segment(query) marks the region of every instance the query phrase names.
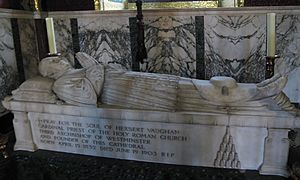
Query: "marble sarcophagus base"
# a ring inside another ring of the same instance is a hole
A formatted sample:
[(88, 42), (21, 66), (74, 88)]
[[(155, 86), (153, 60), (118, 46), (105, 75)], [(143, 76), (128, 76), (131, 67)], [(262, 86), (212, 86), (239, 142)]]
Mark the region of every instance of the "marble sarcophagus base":
[(104, 108), (78, 107), (77, 106), (27, 102), (21, 102), (10, 100), (4, 103), (6, 107), (12, 110), (15, 116), (14, 125), (17, 140), (15, 150), (35, 151), (40, 149), (113, 158), (172, 164), (226, 168), (257, 170), (262, 174), (288, 176), (286, 169), (289, 145), (288, 134), (289, 129), (293, 124), (290, 117), (275, 117), (271, 115), (251, 115), (238, 115), (233, 112), (223, 113), (186, 113), (150, 111)]

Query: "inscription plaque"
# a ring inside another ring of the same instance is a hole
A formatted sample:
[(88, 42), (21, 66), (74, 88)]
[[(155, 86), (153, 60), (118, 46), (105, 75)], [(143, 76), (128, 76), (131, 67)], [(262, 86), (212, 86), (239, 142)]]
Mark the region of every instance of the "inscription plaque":
[[(220, 145), (224, 144), (224, 137), (217, 134), (228, 134), (225, 126), (213, 126), (189, 124), (183, 124), (122, 120), (117, 120), (60, 115), (40, 113), (29, 113), (29, 117), (32, 129), (34, 142), (39, 149), (51, 150), (56, 151), (97, 156), (151, 162), (156, 162), (172, 164), (193, 165), (198, 166), (202, 165), (214, 167), (216, 161), (217, 155), (220, 150)], [(258, 167), (262, 159), (258, 155), (258, 159), (254, 159), (255, 163), (251, 165), (251, 170)], [(232, 133), (242, 130), (235, 129)], [(243, 157), (239, 157), (242, 162)], [(242, 166), (238, 168), (243, 168), (243, 164)]]

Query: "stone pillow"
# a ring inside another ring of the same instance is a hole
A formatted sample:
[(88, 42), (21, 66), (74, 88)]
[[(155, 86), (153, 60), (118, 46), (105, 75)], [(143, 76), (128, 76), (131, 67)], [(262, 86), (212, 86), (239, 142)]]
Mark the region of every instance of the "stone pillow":
[(38, 77), (33, 78), (28, 80), (21, 84), (21, 85), (18, 89), (13, 91), (12, 93), (13, 95), (13, 99), (21, 101), (37, 102), (50, 103), (55, 103), (57, 98), (56, 97), (52, 91), (52, 88), (54, 81), (51, 79), (38, 76)]

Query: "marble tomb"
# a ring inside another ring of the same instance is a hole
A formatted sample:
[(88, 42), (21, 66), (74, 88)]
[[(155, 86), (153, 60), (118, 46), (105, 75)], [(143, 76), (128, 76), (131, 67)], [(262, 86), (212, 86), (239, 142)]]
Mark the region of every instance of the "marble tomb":
[(128, 71), (111, 63), (107, 65), (100, 64), (93, 58), (79, 51), (76, 55), (83, 68), (75, 70), (64, 57), (49, 57), (42, 60), (39, 65), (40, 76), (29, 79), (2, 102), (4, 107), (14, 112), (14, 126), (17, 140), (15, 150), (35, 151), (41, 149), (87, 155), (161, 163), (226, 168), (257, 170), (262, 174), (289, 176), (286, 167), (289, 147), (288, 131), (300, 127), (299, 110), (294, 107), (282, 91), (287, 81), (286, 75), (279, 72), (272, 77), (257, 84), (251, 83), (238, 83), (231, 77), (213, 77), (209, 80), (199, 80), (170, 75), (135, 72)]

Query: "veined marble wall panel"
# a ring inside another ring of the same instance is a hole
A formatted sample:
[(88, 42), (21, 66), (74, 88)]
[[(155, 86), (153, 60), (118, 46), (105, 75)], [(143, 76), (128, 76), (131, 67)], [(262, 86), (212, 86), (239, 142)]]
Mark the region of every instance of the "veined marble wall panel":
[(289, 15), (277, 14), (276, 19), (276, 42), (277, 42), (276, 46), (277, 54), (281, 56), (284, 60), (287, 65), (288, 65), (288, 69), (284, 71), (289, 72), (296, 68), (300, 66), (300, 16), (298, 15)]
[(259, 82), (264, 80), (265, 72), (265, 59), (264, 57), (266, 53), (266, 15), (250, 15), (228, 16), (225, 15), (219, 16), (208, 15), (204, 17), (205, 35), (205, 63), (206, 79), (209, 79), (214, 76), (220, 75), (233, 77), (239, 82)]
[(288, 81), (283, 91), (289, 98), (291, 102), (300, 104), (300, 66), (289, 73), (288, 77)]
[(105, 63), (103, 64), (114, 63), (120, 64), (124, 67), (129, 70), (131, 69), (131, 55), (130, 44), (129, 21), (129, 17), (98, 17), (96, 18), (78, 18), (78, 25), (79, 29), (78, 31), (79, 35), (80, 47), (80, 51), (84, 52), (92, 56), (100, 62)]
[(148, 54), (148, 57), (144, 64), (141, 65), (141, 71), (146, 72), (151, 72), (176, 75), (185, 77), (189, 77), (196, 78), (196, 49), (195, 26), (195, 18), (190, 16), (183, 17), (177, 16), (161, 16), (155, 17), (144, 17), (145, 29), (145, 43)]
[(74, 66), (74, 52), (73, 48), (72, 35), (70, 19), (64, 18), (60, 18), (62, 19), (54, 19), (54, 27), (55, 35), (57, 50), (63, 57), (66, 57)]
[(32, 19), (18, 19), (19, 32), (21, 49), (23, 61), (25, 77), (25, 79), (29, 79), (37, 75), (38, 75), (38, 64), (39, 60), (38, 55), (38, 51), (36, 35), (35, 28), (34, 20)]
[(288, 78), (288, 82), (284, 90), (284, 91), (291, 101), (295, 103), (300, 103), (300, 80), (299, 82), (300, 76), (300, 19), (300, 15), (289, 15), (277, 14), (276, 19), (276, 29), (277, 47), (276, 45), (277, 54), (282, 57), (281, 61), (285, 62), (283, 63), (278, 62), (278, 70), (289, 74)]
[[(11, 93), (11, 91), (17, 87), (18, 85), (18, 72), (17, 67), (16, 60), (13, 37), (11, 23), (10, 19), (6, 18), (0, 18), (0, 102), (2, 101), (4, 97)], [(0, 104), (0, 114), (5, 110), (1, 102)]]

